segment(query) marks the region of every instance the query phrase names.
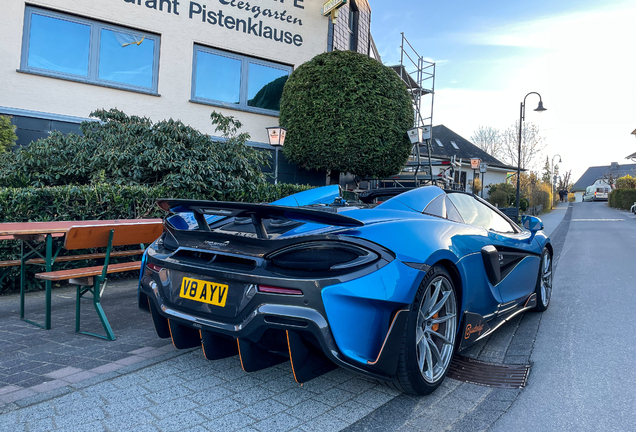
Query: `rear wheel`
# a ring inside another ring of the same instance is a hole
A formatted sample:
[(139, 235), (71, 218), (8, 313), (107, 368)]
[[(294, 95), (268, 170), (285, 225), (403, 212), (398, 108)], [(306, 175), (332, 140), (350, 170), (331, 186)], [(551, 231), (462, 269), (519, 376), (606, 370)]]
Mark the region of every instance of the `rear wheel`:
[(536, 311), (541, 312), (545, 311), (549, 307), (552, 291), (552, 256), (550, 252), (547, 248), (544, 248), (542, 254), (541, 263), (535, 292), (537, 295), (537, 304), (535, 308)]
[(398, 366), (398, 380), (404, 391), (408, 393), (424, 395), (433, 392), (442, 382), (447, 372), (454, 353), (456, 339), (458, 319), (457, 297), (453, 283), (446, 269), (440, 266), (434, 266), (429, 271), (419, 287), (410, 311), (405, 334), (403, 339)]

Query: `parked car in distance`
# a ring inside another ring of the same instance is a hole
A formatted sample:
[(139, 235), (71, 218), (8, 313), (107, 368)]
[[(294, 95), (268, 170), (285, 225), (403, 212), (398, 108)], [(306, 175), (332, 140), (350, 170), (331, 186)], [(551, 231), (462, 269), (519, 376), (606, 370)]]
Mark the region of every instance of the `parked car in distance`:
[(443, 381), (455, 353), (486, 337), (518, 313), (528, 310), (544, 311), (548, 308), (552, 290), (552, 246), (538, 217), (523, 216), (523, 229), (486, 201), (468, 193), (442, 190), (437, 186), (359, 194), (359, 202), (346, 203), (337, 184), (298, 193), (269, 204), (163, 199), (157, 203), (166, 212), (163, 235), (147, 248), (143, 258), (138, 297), (140, 309), (150, 312), (158, 337), (171, 339), (177, 349), (201, 347), (208, 361), (235, 356), (245, 372), (253, 372), (287, 361), (297, 383), (306, 382), (339, 366), (380, 381), (397, 390), (420, 395), (432, 393)]
[(584, 202), (595, 201), (607, 201), (609, 194), (610, 190), (610, 186), (604, 185), (595, 185), (587, 186), (583, 199)]

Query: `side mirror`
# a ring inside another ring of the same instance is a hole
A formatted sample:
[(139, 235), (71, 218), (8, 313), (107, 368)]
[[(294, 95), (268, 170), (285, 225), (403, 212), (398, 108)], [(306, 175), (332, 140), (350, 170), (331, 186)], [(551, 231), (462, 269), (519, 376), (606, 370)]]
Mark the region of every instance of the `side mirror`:
[(531, 243), (535, 236), (538, 231), (544, 228), (543, 224), (540, 218), (526, 215), (522, 217), (522, 223), (523, 227), (531, 232), (531, 235), (527, 243)]
[(526, 215), (522, 217), (522, 223), (524, 228), (532, 232), (535, 232), (543, 229), (544, 227), (542, 222), (540, 218)]

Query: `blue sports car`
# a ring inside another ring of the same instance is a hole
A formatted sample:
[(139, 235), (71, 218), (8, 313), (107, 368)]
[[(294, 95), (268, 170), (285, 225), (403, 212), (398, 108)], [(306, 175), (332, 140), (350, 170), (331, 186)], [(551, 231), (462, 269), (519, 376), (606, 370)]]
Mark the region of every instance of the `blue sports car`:
[(546, 311), (552, 291), (552, 247), (539, 218), (525, 216), (522, 230), (496, 208), (476, 196), (429, 186), (413, 189), (377, 189), (360, 194), (361, 202), (349, 203), (342, 199), (339, 187), (334, 185), (298, 193), (269, 204), (256, 204), (170, 199), (157, 201), (166, 214), (163, 235), (148, 248), (144, 256), (139, 288), (139, 307), (150, 312), (158, 337), (171, 338), (176, 348), (202, 347), (205, 357), (211, 360), (238, 355), (243, 369), (249, 373), (289, 360), (296, 382), (303, 383), (338, 366), (372, 377), (406, 393), (429, 394), (442, 383), (454, 353), (485, 337), (516, 314), (530, 309)]

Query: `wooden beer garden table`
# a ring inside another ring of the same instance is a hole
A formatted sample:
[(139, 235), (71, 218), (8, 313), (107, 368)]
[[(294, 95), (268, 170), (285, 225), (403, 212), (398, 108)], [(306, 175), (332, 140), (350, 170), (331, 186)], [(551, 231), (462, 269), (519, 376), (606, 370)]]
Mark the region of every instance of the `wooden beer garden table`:
[[(51, 298), (52, 280), (45, 280), (45, 324), (36, 323), (25, 318), (25, 263), (34, 256), (39, 256), (42, 260), (46, 272), (51, 272), (52, 266), (63, 247), (60, 240), (55, 251), (53, 239), (62, 240), (71, 227), (128, 224), (135, 224), (162, 223), (162, 219), (121, 219), (117, 220), (93, 220), (71, 221), (0, 223), (0, 240), (17, 240), (21, 241), (20, 263), (21, 269), (20, 292), (20, 319), (47, 330), (51, 328)], [(44, 255), (41, 251), (44, 246)]]

